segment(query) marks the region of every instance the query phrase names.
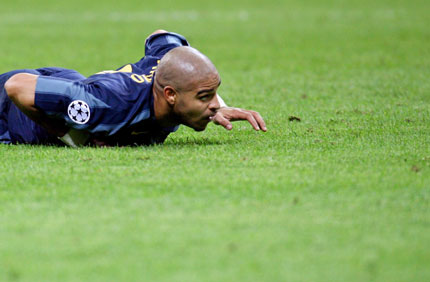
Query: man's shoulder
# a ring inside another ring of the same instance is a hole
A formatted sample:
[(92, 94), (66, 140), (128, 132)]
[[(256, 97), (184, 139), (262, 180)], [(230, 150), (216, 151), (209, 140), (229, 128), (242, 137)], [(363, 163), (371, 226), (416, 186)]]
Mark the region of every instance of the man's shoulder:
[(157, 33), (152, 35), (146, 40), (145, 47), (145, 55), (148, 56), (148, 55), (157, 57), (161, 58), (165, 54), (172, 49), (181, 46), (189, 46), (189, 44), (185, 37), (179, 34), (172, 32), (166, 32), (162, 33)]

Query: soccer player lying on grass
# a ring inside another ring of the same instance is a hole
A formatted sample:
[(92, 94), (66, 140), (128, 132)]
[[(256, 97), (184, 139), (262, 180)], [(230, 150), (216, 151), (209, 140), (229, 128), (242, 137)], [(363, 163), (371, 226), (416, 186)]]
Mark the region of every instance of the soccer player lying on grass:
[(178, 34), (158, 30), (148, 37), (145, 44), (145, 56), (135, 64), (127, 64), (115, 71), (106, 71), (98, 73), (87, 78), (73, 70), (58, 68), (43, 68), (32, 70), (17, 70), (0, 75), (0, 143), (57, 144), (63, 142), (71, 146), (86, 145), (141, 145), (162, 143), (170, 133), (176, 131), (181, 123), (198, 131), (203, 131), (211, 120), (229, 130), (232, 128), (231, 121), (247, 120), (255, 130), (267, 131), (264, 121), (257, 112), (226, 106), (217, 93), (221, 80), (215, 67), (208, 58), (189, 45), (185, 38)]

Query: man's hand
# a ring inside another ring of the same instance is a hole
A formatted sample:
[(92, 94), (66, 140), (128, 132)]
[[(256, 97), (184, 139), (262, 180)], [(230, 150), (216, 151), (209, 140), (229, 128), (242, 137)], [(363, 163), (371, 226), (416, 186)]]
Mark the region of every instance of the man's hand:
[(215, 124), (222, 126), (228, 130), (232, 129), (231, 121), (247, 120), (253, 127), (257, 131), (261, 129), (266, 133), (267, 129), (265, 123), (263, 119), (258, 112), (238, 108), (230, 107), (221, 107), (213, 117), (212, 120)]

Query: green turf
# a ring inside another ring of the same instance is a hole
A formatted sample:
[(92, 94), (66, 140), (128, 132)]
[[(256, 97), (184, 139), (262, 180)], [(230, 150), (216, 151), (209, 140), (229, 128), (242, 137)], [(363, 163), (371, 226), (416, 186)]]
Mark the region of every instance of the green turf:
[[(220, 92), (228, 104), (255, 109), (266, 118), (268, 133), (253, 132), (247, 123), (235, 123), (231, 133), (211, 124), (202, 134), (183, 127), (160, 146), (132, 148), (72, 148), (0, 145), (0, 281), (430, 281), (430, 15), (430, 4), (427, 0), (393, 1), (317, 1), (151, 1), (16, 1), (2, 1), (0, 8), (0, 71), (55, 65), (77, 69), (86, 75), (136, 61), (142, 56), (145, 37), (159, 27), (186, 35), (193, 45), (208, 55), (218, 67), (223, 81)], [(300, 117), (301, 121), (289, 121), (290, 116)]]

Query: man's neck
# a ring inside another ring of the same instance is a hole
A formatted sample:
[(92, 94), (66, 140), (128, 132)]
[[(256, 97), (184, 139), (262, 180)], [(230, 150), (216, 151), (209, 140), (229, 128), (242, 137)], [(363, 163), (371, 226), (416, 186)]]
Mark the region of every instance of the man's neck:
[(154, 115), (157, 122), (161, 127), (171, 127), (179, 125), (179, 122), (176, 120), (172, 114), (172, 111), (170, 105), (162, 98), (161, 94), (157, 94), (155, 87), (153, 87), (152, 92), (154, 103), (153, 102), (154, 110)]

